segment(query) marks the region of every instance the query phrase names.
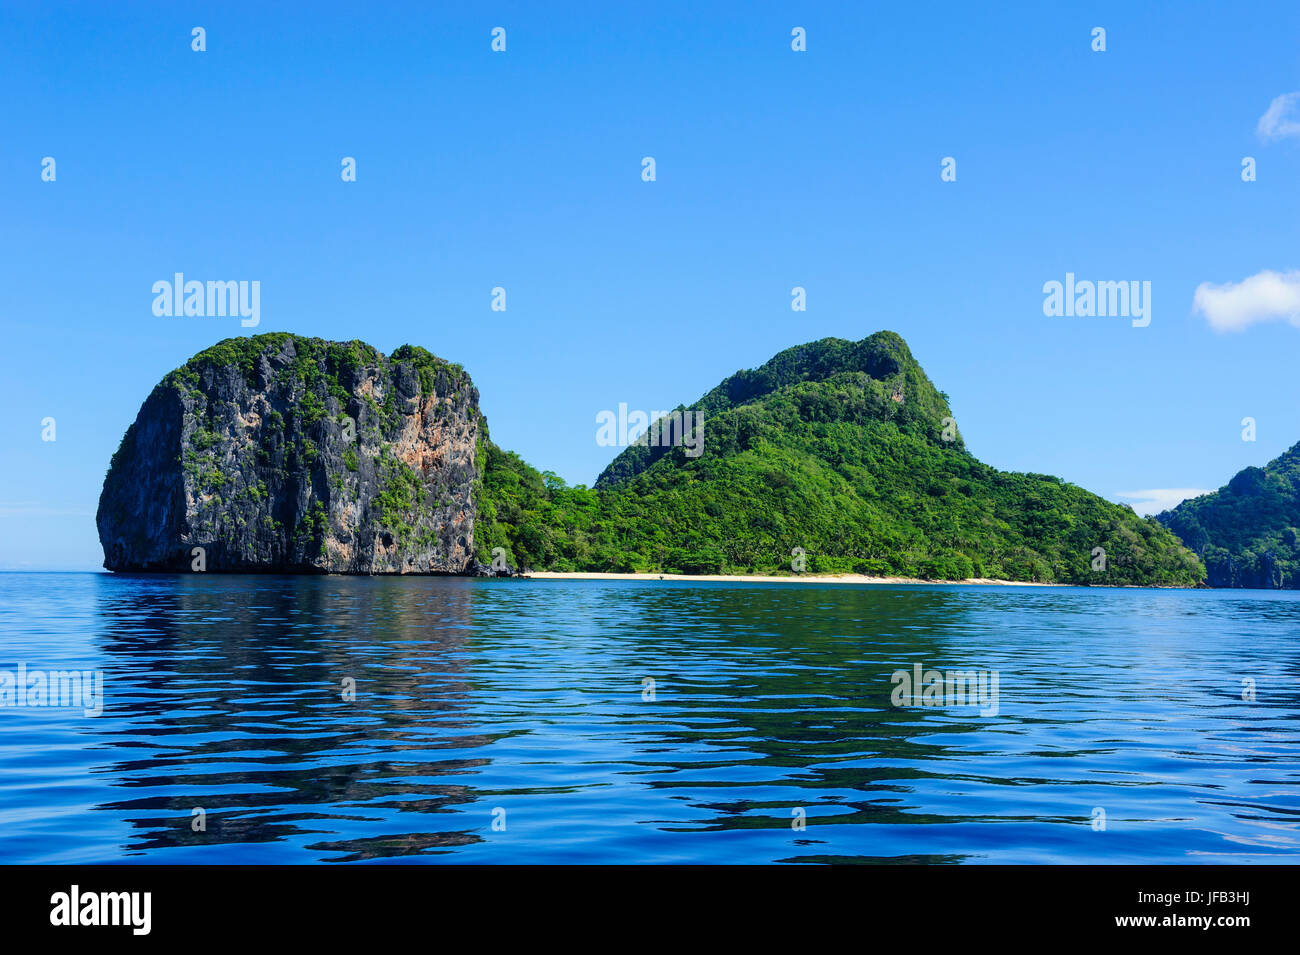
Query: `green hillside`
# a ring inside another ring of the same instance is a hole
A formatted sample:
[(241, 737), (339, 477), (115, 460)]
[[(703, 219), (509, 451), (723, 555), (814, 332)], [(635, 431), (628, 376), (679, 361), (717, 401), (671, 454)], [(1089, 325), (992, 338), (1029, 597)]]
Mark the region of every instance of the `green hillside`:
[[(691, 459), (682, 448), (628, 447), (603, 472), (594, 489), (568, 487), (485, 440), (475, 539), (479, 561), (488, 561), (493, 547), (505, 547), (511, 563), (536, 570), (710, 573), (790, 572), (794, 548), (803, 549), (808, 573), (849, 572), (945, 579), (980, 577), (1068, 583), (1194, 585), (1205, 575), (1201, 563), (1158, 523), (1051, 476), (998, 472), (968, 454), (951, 418), (946, 396), (933, 387), (901, 338), (892, 332), (879, 332), (857, 343), (828, 338), (784, 351), (760, 368), (731, 376), (690, 407), (704, 414), (703, 455)], [(1096, 546), (1105, 549), (1106, 570), (1091, 569)]]
[(1226, 486), (1213, 493), (1185, 501), (1174, 509), (1163, 513), (1157, 518), (1204, 560), (1210, 586), (1294, 589), (1300, 586), (1300, 474), (1300, 443), (1262, 468), (1249, 467), (1236, 474)]

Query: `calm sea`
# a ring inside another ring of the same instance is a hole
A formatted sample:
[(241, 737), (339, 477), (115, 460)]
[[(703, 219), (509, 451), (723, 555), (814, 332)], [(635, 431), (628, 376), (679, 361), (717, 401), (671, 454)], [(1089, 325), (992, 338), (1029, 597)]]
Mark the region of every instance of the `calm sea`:
[[(978, 587), (839, 586), (637, 582), (0, 573), (0, 671), (38, 673), (75, 669), (102, 673), (103, 713), (91, 717), (75, 706), (0, 707), (0, 863), (601, 862), (924, 862), (947, 863), (1297, 862), (1300, 852), (1300, 595), (1289, 593)], [(893, 706), (896, 672), (980, 673), (986, 694), (983, 708), (940, 697), (923, 706)]]

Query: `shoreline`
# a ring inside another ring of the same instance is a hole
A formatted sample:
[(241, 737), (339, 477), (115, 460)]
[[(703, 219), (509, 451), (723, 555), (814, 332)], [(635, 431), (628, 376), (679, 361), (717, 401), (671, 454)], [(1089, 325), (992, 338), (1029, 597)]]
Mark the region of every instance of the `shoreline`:
[(986, 585), (1024, 587), (1080, 587), (1085, 585), (1017, 581), (987, 578), (972, 578), (960, 580), (935, 580), (892, 576), (882, 577), (848, 573), (841, 574), (741, 575), (712, 574), (696, 575), (645, 573), (573, 572), (543, 572), (539, 571), (517, 575), (524, 579), (547, 580), (598, 580), (736, 582), (771, 583), (910, 585)]

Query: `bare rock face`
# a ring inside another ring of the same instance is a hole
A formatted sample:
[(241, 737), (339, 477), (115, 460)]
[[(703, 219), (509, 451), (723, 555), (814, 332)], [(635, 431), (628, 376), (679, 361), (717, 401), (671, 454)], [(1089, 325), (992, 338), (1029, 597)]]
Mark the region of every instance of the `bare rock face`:
[(126, 571), (301, 572), (364, 574), (459, 574), (475, 572), (473, 537), (479, 443), (486, 435), (478, 407), (478, 394), (465, 370), (415, 346), (403, 346), (387, 358), (363, 342), (335, 342), (277, 333), (222, 341), (166, 376), (148, 397), (112, 459), (99, 502), (97, 522), (108, 570)]

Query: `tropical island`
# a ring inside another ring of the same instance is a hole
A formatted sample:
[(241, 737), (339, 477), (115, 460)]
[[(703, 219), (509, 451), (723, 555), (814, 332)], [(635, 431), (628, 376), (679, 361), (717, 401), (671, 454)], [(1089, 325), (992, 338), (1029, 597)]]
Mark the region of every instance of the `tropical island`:
[(1300, 443), (1263, 467), (1248, 467), (1237, 473), (1225, 486), (1212, 493), (1192, 498), (1157, 516), (1158, 521), (1169, 528), (1206, 563), (1208, 585), (1225, 588), (1300, 589)]
[(786, 349), (758, 368), (735, 373), (678, 413), (678, 428), (650, 431), (616, 456), (592, 487), (572, 486), (493, 443), (471, 379), (462, 367), (409, 344), (386, 356), (360, 341), (333, 342), (281, 332), (226, 340), (196, 355), (154, 387), (110, 462), (96, 518), (109, 570), (383, 574), (481, 574), (533, 572), (722, 575), (854, 574), (869, 577), (1143, 586), (1196, 586), (1207, 576), (1201, 559), (1163, 524), (1052, 476), (1003, 472), (982, 463), (967, 451), (944, 394), (934, 387), (899, 335), (883, 330), (857, 342), (830, 338)]

